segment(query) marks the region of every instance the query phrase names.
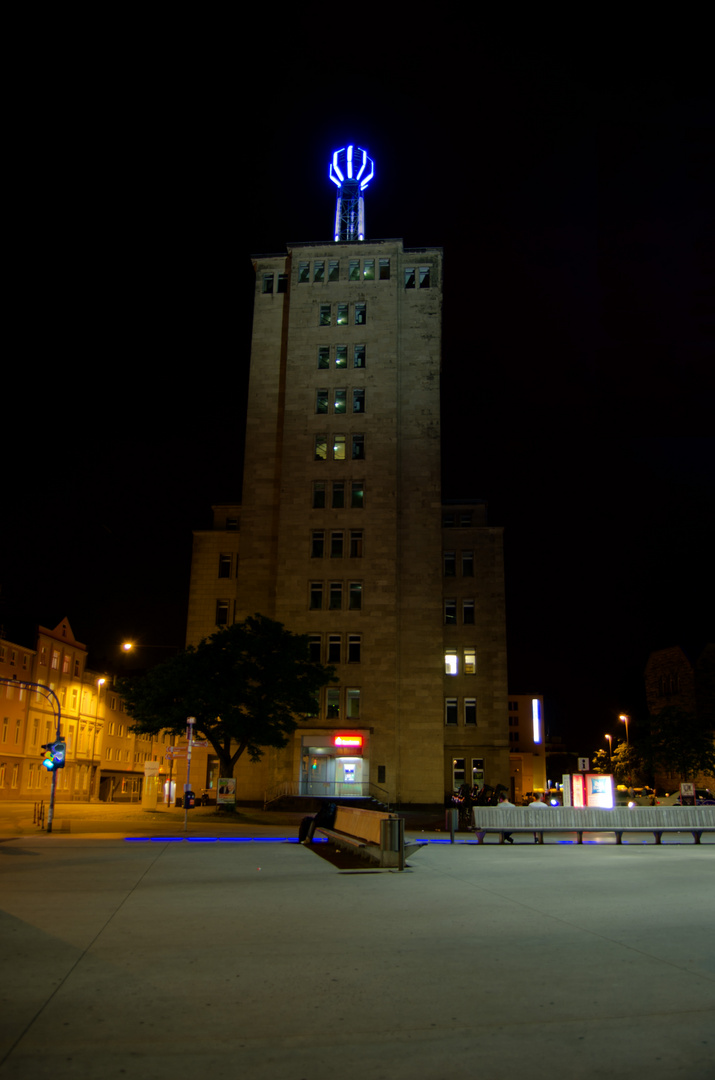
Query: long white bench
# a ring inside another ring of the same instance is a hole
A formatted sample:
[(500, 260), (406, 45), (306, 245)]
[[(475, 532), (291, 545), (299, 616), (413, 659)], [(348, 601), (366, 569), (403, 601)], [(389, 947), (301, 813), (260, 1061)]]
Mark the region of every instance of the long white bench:
[(404, 843), (404, 820), (395, 814), (352, 807), (338, 806), (332, 828), (317, 824), (315, 831), (323, 834), (344, 850), (351, 850), (384, 868), (404, 869), (406, 858), (420, 849), (422, 845)]
[(543, 843), (544, 834), (563, 832), (576, 832), (578, 844), (582, 844), (584, 832), (615, 832), (617, 844), (621, 844), (623, 834), (629, 832), (650, 833), (654, 835), (656, 844), (660, 844), (664, 833), (690, 832), (698, 845), (703, 833), (715, 831), (715, 806), (690, 807), (676, 806), (636, 807), (605, 809), (586, 807), (549, 807), (545, 809), (485, 807), (473, 807), (474, 824), (478, 842), (482, 842), (484, 835), (489, 832), (498, 833), (502, 845), (506, 833), (532, 833), (537, 843)]

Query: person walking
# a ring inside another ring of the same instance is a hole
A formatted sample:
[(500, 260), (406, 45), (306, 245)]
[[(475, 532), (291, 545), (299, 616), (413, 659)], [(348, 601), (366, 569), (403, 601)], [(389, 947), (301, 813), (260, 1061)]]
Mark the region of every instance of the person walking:
[[(544, 793), (535, 793), (535, 799), (527, 805), (529, 809), (540, 808), (547, 810), (551, 807), (546, 803)], [(543, 843), (543, 833), (534, 832), (534, 843)], [(541, 835), (541, 841), (539, 838)]]

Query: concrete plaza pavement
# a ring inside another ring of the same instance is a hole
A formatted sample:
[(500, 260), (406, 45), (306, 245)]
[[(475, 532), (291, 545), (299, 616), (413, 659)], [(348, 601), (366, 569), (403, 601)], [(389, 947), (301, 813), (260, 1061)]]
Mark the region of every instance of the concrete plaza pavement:
[(237, 1075), (253, 1080), (442, 1079), (480, 1074), (541, 1078), (705, 1078), (715, 1075), (715, 843), (663, 844), (432, 845), (412, 858), (405, 873), (359, 869), (342, 872), (301, 844), (273, 842), (295, 829), (266, 825), (229, 836), (197, 828), (188, 841), (174, 833), (130, 842), (117, 835), (61, 833), (12, 836), (0, 824), (0, 880), (3, 972), (0, 1055), (0, 1076), (16, 1079), (125, 1077), (150, 1078)]

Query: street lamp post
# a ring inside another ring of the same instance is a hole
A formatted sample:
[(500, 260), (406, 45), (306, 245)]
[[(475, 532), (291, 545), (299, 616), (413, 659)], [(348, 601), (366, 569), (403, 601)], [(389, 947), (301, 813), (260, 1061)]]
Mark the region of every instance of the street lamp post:
[(94, 767), (94, 780), (96, 781), (98, 770), (94, 765), (94, 761), (96, 738), (99, 716), (99, 711), (101, 688), (106, 682), (106, 678), (99, 678), (97, 681), (97, 699), (95, 717), (95, 722), (93, 732), (92, 749), (90, 763), (90, 778), (88, 794), (88, 802), (91, 802), (92, 795), (93, 779), (91, 771)]
[(609, 768), (613, 767), (611, 763), (612, 761), (612, 735), (606, 734), (604, 738), (608, 740), (609, 750), (608, 754), (609, 758)]
[(630, 717), (625, 714), (619, 714), (619, 720), (625, 724), (627, 747), (629, 744), (629, 725)]

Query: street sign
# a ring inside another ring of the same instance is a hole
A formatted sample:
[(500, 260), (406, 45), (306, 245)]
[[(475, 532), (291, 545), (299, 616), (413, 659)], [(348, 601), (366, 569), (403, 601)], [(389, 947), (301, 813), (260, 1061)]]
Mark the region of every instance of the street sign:
[(579, 771), (585, 772), (589, 771), (589, 758), (578, 758), (578, 767)]

